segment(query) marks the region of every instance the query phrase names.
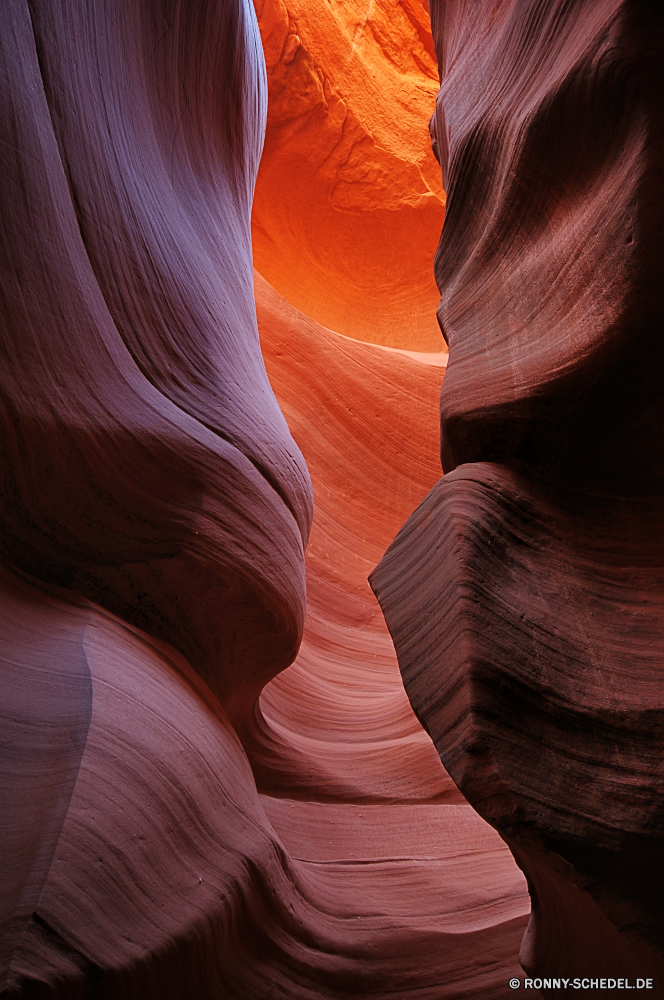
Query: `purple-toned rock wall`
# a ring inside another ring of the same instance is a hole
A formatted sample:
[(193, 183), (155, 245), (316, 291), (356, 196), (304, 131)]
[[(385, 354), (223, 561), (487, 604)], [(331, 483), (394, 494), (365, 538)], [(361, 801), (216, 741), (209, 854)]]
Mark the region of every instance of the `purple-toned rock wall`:
[(664, 245), (660, 188), (664, 135), (663, 18), (654, 6), (617, 2), (431, 3), (432, 23), (442, 82), (431, 130), (448, 194), (446, 221), (435, 264), (441, 299), (438, 316), (451, 353), (441, 398), (441, 452), (445, 475), (402, 529), (372, 578), (392, 635), (409, 699), (469, 803), (501, 833), (528, 878), (533, 910), (520, 955), (525, 969), (538, 976), (602, 976), (662, 978), (664, 703), (661, 666), (664, 649), (664, 397), (662, 393), (664, 304), (660, 276)]

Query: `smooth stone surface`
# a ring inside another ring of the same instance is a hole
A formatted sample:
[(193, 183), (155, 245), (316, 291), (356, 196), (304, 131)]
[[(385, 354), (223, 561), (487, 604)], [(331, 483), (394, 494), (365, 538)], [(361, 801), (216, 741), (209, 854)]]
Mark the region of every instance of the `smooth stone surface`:
[(371, 578), (388, 622), (411, 703), (462, 792), (507, 841), (528, 878), (534, 909), (520, 958), (531, 976), (653, 977), (662, 991), (664, 943), (660, 901), (662, 890), (662, 659), (664, 474), (660, 265), (663, 247), (659, 168), (664, 142), (662, 59), (664, 24), (656, 9), (613, 0), (597, 2), (473, 4), (431, 3), (434, 39), (442, 81), (431, 129), (448, 196), (446, 223), (435, 262), (441, 296), (438, 316), (451, 350), (441, 400), (441, 456), (446, 474), (404, 527)]

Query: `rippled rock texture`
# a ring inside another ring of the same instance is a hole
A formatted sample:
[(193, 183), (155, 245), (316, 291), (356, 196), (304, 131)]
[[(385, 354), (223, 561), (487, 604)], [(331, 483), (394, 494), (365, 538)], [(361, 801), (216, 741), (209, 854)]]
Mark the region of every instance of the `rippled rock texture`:
[[(267, 84), (254, 8), (245, 0), (7, 0), (0, 13), (2, 104), (0, 264), (2, 320), (0, 603), (0, 991), (4, 997), (131, 998), (459, 998), (504, 998), (529, 911), (525, 883), (503, 843), (462, 798), (408, 704), (386, 628), (365, 578), (399, 527), (438, 479), (437, 401), (446, 361), (427, 315), (433, 292), (425, 273), (442, 217), (442, 190), (417, 125), (436, 86), (425, 9), (421, 4), (358, 4), (354, 14), (323, 4), (320, 20), (290, 7), (285, 48), (266, 42), (271, 86), (283, 65), (284, 86), (272, 108), (284, 144), (284, 106), (309, 101), (309, 74), (319, 73), (329, 112), (309, 124), (329, 131), (330, 165), (318, 194), (329, 261), (304, 253), (312, 319), (251, 271), (250, 210), (265, 124)], [(291, 267), (297, 246), (314, 245), (307, 212), (291, 226), (279, 222), (282, 170), (270, 146), (257, 216), (285, 235), (280, 254)], [(334, 270), (343, 241), (330, 222), (332, 209), (348, 221), (349, 272)], [(338, 318), (347, 333), (381, 342), (401, 323), (391, 347), (357, 342), (321, 326)], [(311, 191), (322, 145), (289, 190)], [(358, 93), (373, 87), (370, 107), (343, 90), (346, 71)], [(257, 246), (268, 273), (276, 255)], [(283, 9), (260, 14), (283, 26)], [(265, 363), (293, 436), (268, 383)], [(320, 290), (329, 265), (329, 302)]]
[(445, 357), (410, 355), (353, 340), (317, 326), (257, 276), (256, 291), (259, 327), (269, 377), (311, 471), (316, 509), (307, 554), (307, 615), (302, 646), (295, 663), (266, 686), (247, 728), (241, 729), (265, 810), (288, 852), (317, 880), (319, 906), (341, 918), (342, 935), (323, 995), (362, 996), (507, 996), (507, 979), (518, 972), (518, 944), (527, 923), (528, 899), (525, 884), (501, 841), (467, 804), (442, 767), (431, 742), (416, 721), (403, 690), (394, 650), (366, 576), (404, 519), (439, 474), (436, 412)]
[(403, 528), (372, 578), (396, 646), (407, 695), (468, 802), (502, 834), (528, 878), (534, 910), (520, 955), (525, 969), (539, 976), (653, 976), (659, 993), (664, 989), (662, 895), (664, 728), (661, 664), (664, 653), (664, 456), (661, 429), (664, 420), (661, 267), (663, 236), (660, 178), (664, 139), (662, 66), (664, 21), (653, 6), (616, 2), (470, 4), (432, 0), (432, 23), (442, 82), (431, 130), (448, 195), (447, 216), (435, 266), (442, 297), (438, 314), (451, 354), (441, 398), (442, 461), (446, 474)]

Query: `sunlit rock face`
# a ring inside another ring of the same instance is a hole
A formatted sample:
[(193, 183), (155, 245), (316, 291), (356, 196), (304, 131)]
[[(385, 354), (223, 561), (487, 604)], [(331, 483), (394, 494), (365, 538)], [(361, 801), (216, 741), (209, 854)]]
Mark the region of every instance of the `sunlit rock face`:
[(261, 341), (270, 380), (313, 478), (315, 513), (307, 555), (307, 614), (302, 645), (295, 663), (264, 688), (252, 718), (239, 731), (253, 767), (263, 806), (284, 846), (316, 886), (316, 905), (335, 916), (335, 936), (320, 946), (335, 949), (318, 994), (382, 997), (392, 992), (401, 997), (504, 997), (509, 977), (518, 974), (518, 947), (530, 911), (525, 882), (498, 836), (472, 811), (440, 764), (436, 751), (414, 716), (403, 690), (394, 650), (366, 576), (402, 522), (439, 475), (437, 405), (446, 356), (410, 354), (345, 338), (314, 323), (257, 276), (256, 299)]
[(662, 112), (664, 23), (656, 10), (621, 2), (468, 4), (436, 1), (430, 4), (442, 84), (431, 129), (448, 195), (445, 227), (435, 264), (441, 299), (438, 315), (451, 351), (441, 401), (443, 478), (403, 528), (372, 578), (395, 643), (408, 696), (462, 792), (509, 844), (529, 880), (534, 912), (520, 953), (525, 969), (539, 976), (661, 977), (664, 951), (662, 841), (664, 590), (664, 455), (660, 430), (664, 418), (661, 271), (663, 229), (659, 174), (664, 143)]
[[(307, 254), (308, 284), (273, 287), (251, 268), (250, 206), (265, 127), (267, 85), (255, 10), (246, 0), (7, 1), (0, 14), (2, 103), (0, 268), (2, 323), (0, 606), (0, 992), (9, 998), (259, 999), (505, 997), (529, 912), (525, 881), (501, 839), (464, 800), (409, 706), (387, 630), (366, 578), (396, 531), (439, 478), (437, 408), (446, 361), (434, 314), (438, 296), (427, 276), (442, 219), (442, 190), (425, 143), (435, 84), (426, 10), (419, 4), (358, 6), (303, 6), (287, 13), (303, 41), (278, 50), (286, 71), (268, 114), (309, 99), (297, 66), (324, 65), (325, 31), (341, 65), (327, 69), (330, 124), (346, 105), (348, 142), (317, 189), (316, 160), (288, 182), (313, 199), (301, 220), (285, 206), (281, 257), (294, 265), (296, 240), (310, 246), (316, 211), (329, 236), (329, 258)], [(270, 127), (262, 196), (278, 223), (286, 194), (288, 136), (278, 121)], [(303, 158), (302, 119), (291, 131), (296, 164)], [(337, 318), (346, 333), (392, 344), (361, 343), (328, 329)], [(266, 39), (271, 86), (276, 63)]]
[(298, 0), (255, 0), (266, 57), (269, 99), (265, 148), (258, 178), (253, 216), (255, 264), (268, 281), (291, 302), (321, 324), (357, 339), (422, 351), (439, 351), (444, 348), (435, 319), (438, 296), (431, 265), (443, 221), (444, 199), (439, 170), (432, 154), (427, 129), (438, 81), (426, 3), (421, 0), (354, 0), (350, 2)]

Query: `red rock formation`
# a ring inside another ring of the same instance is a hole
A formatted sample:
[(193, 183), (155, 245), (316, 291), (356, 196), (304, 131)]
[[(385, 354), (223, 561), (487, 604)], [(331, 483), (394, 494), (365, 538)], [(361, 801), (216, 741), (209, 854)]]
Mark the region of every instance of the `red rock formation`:
[[(404, 693), (388, 633), (366, 577), (400, 524), (439, 476), (438, 439), (435, 417), (446, 355), (422, 355), (421, 362), (399, 352), (350, 340), (323, 328), (296, 310), (257, 275), (257, 306), (263, 351), (271, 382), (298, 443), (304, 451), (315, 486), (316, 514), (307, 555), (307, 623), (298, 662), (264, 691), (261, 700), (264, 715), (278, 719), (279, 730), (270, 724), (261, 732), (262, 752), (255, 746), (251, 754), (259, 784), (298, 796), (354, 801), (431, 800), (450, 797), (462, 801), (441, 767), (435, 750), (414, 717)], [(368, 668), (365, 684), (354, 698), (353, 687)]]
[(302, 647), (294, 665), (266, 685), (250, 731), (241, 730), (267, 813), (287, 849), (317, 873), (320, 905), (361, 917), (361, 939), (373, 941), (373, 959), (347, 989), (350, 995), (380, 997), (392, 990), (400, 996), (506, 996), (509, 977), (517, 973), (517, 943), (526, 922), (525, 888), (507, 852), (473, 813), (441, 767), (437, 754), (408, 707), (388, 633), (366, 579), (368, 571), (404, 517), (439, 474), (435, 413), (445, 356), (415, 355), (350, 340), (321, 327), (297, 311), (257, 276), (258, 322), (269, 377), (312, 474), (316, 509), (307, 556), (307, 616)]
[(355, 0), (345, 3), (309, 3), (304, 0), (255, 0), (265, 50), (269, 89), (268, 122), (264, 152), (257, 183), (253, 217), (255, 264), (267, 280), (292, 303), (319, 322), (351, 337), (418, 351), (440, 351), (443, 347), (434, 314), (438, 298), (431, 267), (443, 220), (444, 196), (425, 127), (434, 105), (437, 76), (426, 4), (419, 0)]
[[(2, 226), (0, 237), (3, 354), (1, 558), (11, 569), (3, 611), (3, 725), (2, 786), (8, 790), (2, 813), (2, 986), (38, 981), (92, 995), (99, 986), (125, 996), (164, 992), (179, 961), (182, 976), (218, 938), (246, 919), (238, 915), (258, 889), (250, 871), (284, 866), (252, 787), (250, 769), (226, 720), (214, 734), (182, 731), (188, 687), (169, 663), (183, 655), (234, 716), (248, 711), (266, 681), (291, 661), (299, 645), (304, 615), (304, 549), (311, 512), (309, 477), (268, 385), (259, 348), (253, 300), (249, 212), (263, 129), (260, 44), (252, 8), (245, 4), (172, 5), (157, 12), (153, 4), (33, 4), (15, 0), (3, 6), (0, 48), (3, 69)], [(196, 901), (198, 858), (219, 859), (217, 878), (227, 887), (218, 913)], [(204, 784), (211, 766), (235, 803), (233, 818)], [(170, 646), (169, 654), (146, 652), (135, 628)], [(191, 763), (166, 761), (156, 731)], [(126, 622), (103, 635), (108, 612)], [(56, 601), (37, 583), (67, 588)], [(101, 698), (112, 677), (119, 701)], [(196, 710), (212, 728), (210, 708)], [(163, 802), (159, 818), (150, 796)]]
[[(264, 998), (505, 996), (528, 906), (524, 883), (503, 844), (461, 798), (409, 708), (366, 575), (400, 524), (439, 476), (433, 419), (444, 359), (416, 354), (437, 341), (427, 332), (425, 262), (441, 212), (440, 190), (413, 135), (423, 102), (392, 147), (385, 111), (350, 132), (370, 136), (369, 174), (411, 164), (393, 205), (383, 182), (370, 243), (383, 267), (399, 238), (412, 273), (398, 280), (383, 325), (368, 323), (384, 290), (377, 287), (356, 330), (390, 340), (385, 326), (407, 320), (411, 353), (358, 343), (319, 327), (256, 278), (263, 342), (270, 374), (294, 432), (311, 461), (319, 504), (308, 562), (309, 620), (295, 667), (267, 683), (294, 659), (304, 628), (304, 549), (311, 521), (310, 477), (269, 387), (259, 348), (253, 298), (249, 212), (265, 114), (262, 64), (253, 10), (247, 2), (8, 1), (1, 12), (3, 213), (0, 234), (2, 337), (0, 599), (0, 990), (9, 997)], [(384, 9), (366, 24), (414, 94), (432, 91), (385, 33), (393, 29)], [(424, 53), (429, 43), (421, 8), (403, 5), (404, 24)], [(371, 283), (371, 268), (360, 275), (357, 286), (333, 307), (349, 315)], [(364, 214), (352, 239), (374, 218)], [(312, 290), (322, 287), (312, 261)], [(418, 226), (425, 234), (413, 261)], [(402, 301), (412, 278), (413, 304)]]
[[(311, 515), (308, 476), (269, 387), (260, 354), (254, 313), (249, 234), (250, 197), (261, 137), (259, 96), (247, 89), (261, 63), (247, 10), (209, 12), (210, 20), (181, 18), (181, 36), (150, 20), (151, 5), (130, 8), (137, 23), (107, 24), (100, 7), (38, 6), (32, 14), (19, 1), (7, 10), (3, 45), (8, 77), (4, 132), (14, 137), (3, 162), (5, 213), (3, 236), (5, 368), (2, 462), (5, 472), (2, 559), (35, 576), (73, 588), (182, 651), (232, 708), (235, 699), (253, 698), (268, 677), (291, 661), (299, 644), (303, 615), (302, 553)], [(178, 67), (182, 91), (164, 92), (180, 44), (200, 55)], [(228, 107), (204, 104), (220, 71), (219, 58), (233, 88), (222, 90)], [(218, 612), (219, 600), (232, 597), (242, 606), (247, 629)], [(201, 206), (223, 196), (225, 226)], [(99, 68), (88, 52), (103, 34), (106, 52)], [(251, 692), (233, 665), (240, 657), (254, 678)], [(223, 111), (224, 128), (212, 128)], [(184, 114), (190, 102), (198, 115)]]
[(662, 141), (662, 20), (656, 11), (621, 2), (434, 4), (431, 11), (442, 82), (432, 129), (448, 194), (448, 213), (435, 267), (442, 296), (438, 316), (450, 347), (450, 362), (441, 399), (442, 457), (446, 475), (404, 527), (372, 578), (394, 640), (409, 698), (463, 794), (506, 840), (528, 878), (534, 910), (521, 953), (525, 969), (541, 977), (654, 977), (657, 995), (664, 995), (662, 898), (662, 686), (659, 678), (664, 602), (661, 310), (658, 288), (662, 238), (658, 175)]

